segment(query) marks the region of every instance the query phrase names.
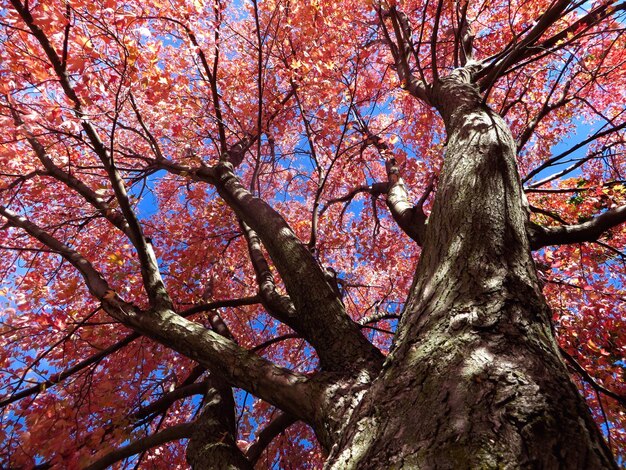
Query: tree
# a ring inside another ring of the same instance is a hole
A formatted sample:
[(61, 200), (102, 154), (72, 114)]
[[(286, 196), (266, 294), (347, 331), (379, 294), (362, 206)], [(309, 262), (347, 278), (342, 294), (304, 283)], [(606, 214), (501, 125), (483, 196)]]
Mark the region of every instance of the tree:
[(624, 148), (626, 64), (623, 2), (525, 1), (248, 1), (156, 0), (143, 5), (119, 0), (11, 1), (1, 10), (0, 89), (0, 207), (3, 291), (1, 374), (3, 462), (8, 468), (103, 468), (126, 459), (128, 465), (168, 468), (188, 462), (193, 468), (311, 467), (351, 468), (616, 468), (626, 449), (624, 362), (626, 200)]

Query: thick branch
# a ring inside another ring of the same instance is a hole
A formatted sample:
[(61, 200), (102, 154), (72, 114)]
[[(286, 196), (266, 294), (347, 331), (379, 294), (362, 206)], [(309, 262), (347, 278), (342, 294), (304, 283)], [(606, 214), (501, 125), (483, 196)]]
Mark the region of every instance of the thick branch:
[(0, 214), (8, 220), (9, 225), (19, 228), (23, 230), (49, 248), (60, 255), (74, 266), (82, 275), (90, 292), (98, 299), (103, 299), (110, 290), (107, 282), (102, 276), (93, 266), (93, 265), (72, 248), (64, 244), (36, 225), (24, 217), (20, 216), (4, 206), (0, 206)]
[[(301, 333), (317, 351), (322, 365), (326, 370), (338, 370), (351, 369), (361, 363), (374, 368), (383, 357), (380, 353), (362, 334), (346, 313), (343, 304), (333, 288), (327, 281), (322, 270), (308, 249), (298, 238), (282, 216), (261, 199), (252, 195), (241, 183), (230, 164), (222, 162), (213, 168), (194, 172), (194, 176), (216, 185), (218, 192), (240, 219), (248, 225), (258, 235), (273, 261), (285, 284), (288, 293), (296, 308), (297, 314), (293, 319), (292, 327)], [(303, 283), (301, 279), (307, 279), (307, 283)]]
[(245, 154), (250, 148), (257, 139), (258, 141), (258, 133), (256, 136), (248, 135), (241, 139), (233, 145), (225, 152), (221, 156), (222, 160), (231, 164), (236, 168), (241, 164), (244, 158)]
[(495, 82), (500, 77), (504, 74), (507, 69), (519, 61), (528, 56), (529, 51), (534, 51), (532, 48), (546, 31), (547, 31), (562, 14), (570, 4), (572, 0), (557, 0), (538, 18), (534, 25), (527, 33), (524, 37), (520, 39), (516, 38), (514, 45), (497, 61), (489, 65), (485, 71), (490, 70), (487, 74), (481, 81), (481, 91), (488, 90)]
[(194, 470), (212, 470), (216, 469), (233, 470), (251, 470), (252, 467), (237, 445), (237, 434), (235, 414), (235, 404), (231, 388), (215, 376), (210, 376), (209, 381), (210, 387), (205, 397), (201, 411), (195, 420), (193, 429), (187, 449), (187, 460)]
[(616, 0), (609, 0), (599, 5), (577, 20), (559, 32), (532, 47), (527, 48), (524, 53), (519, 56), (515, 62), (519, 64), (522, 60), (529, 59), (537, 55), (544, 55), (567, 46), (573, 41), (578, 39), (589, 31), (593, 27), (597, 25), (603, 20), (621, 11), (626, 10), (626, 2), (622, 2), (617, 4)]
[(297, 315), (295, 308), (289, 297), (281, 295), (278, 291), (268, 263), (263, 253), (260, 239), (256, 233), (246, 224), (242, 221), (241, 226), (248, 245), (248, 249), (250, 257), (255, 273), (260, 294), (263, 304), (267, 311), (281, 321), (287, 324), (297, 326), (297, 322), (289, 321)]
[(140, 333), (165, 345), (191, 359), (227, 380), (230, 385), (244, 389), (264, 400), (303, 419), (310, 419), (314, 412), (310, 397), (313, 392), (308, 377), (277, 366), (269, 361), (238, 346), (232, 341), (211, 330), (205, 329), (202, 325), (188, 320), (167, 309), (140, 312), (133, 306), (116, 297), (105, 302), (103, 306), (111, 316)]
[(465, 1), (459, 11), (458, 3), (457, 6), (458, 26), (455, 30), (455, 66), (465, 66), (469, 61), (473, 60), (473, 46), (474, 36), (471, 30), (471, 26), (468, 22), (467, 11), (469, 5), (469, 1)]
[(497, 79), (526, 64), (570, 45), (573, 41), (577, 40), (602, 21), (618, 12), (626, 9), (626, 2), (616, 4), (616, 0), (609, 0), (598, 6), (559, 32), (540, 42), (537, 41), (554, 23), (558, 17), (568, 13), (564, 11), (563, 7), (570, 6), (570, 12), (576, 7), (582, 5), (583, 1), (572, 7), (570, 0), (556, 1), (537, 21), (522, 40), (517, 37), (505, 48), (499, 53), (484, 60), (482, 70), (478, 73), (481, 77), (481, 91), (489, 90)]
[[(380, 9), (378, 10), (380, 22), (382, 27), (385, 39), (393, 55), (398, 76), (401, 83), (401, 87), (406, 90), (411, 94), (425, 103), (429, 104), (428, 94), (426, 90), (427, 84), (422, 71), (422, 80), (418, 80), (412, 73), (409, 63), (409, 53), (413, 47), (407, 21), (401, 16), (403, 15), (394, 5), (388, 12), (384, 12)], [(392, 39), (385, 24), (385, 15), (391, 16), (396, 42)]]
[(395, 159), (391, 155), (388, 145), (378, 136), (372, 133), (360, 114), (355, 110), (356, 118), (361, 130), (367, 137), (367, 143), (374, 145), (385, 160), (385, 165), (388, 181), (383, 188), (381, 183), (371, 186), (371, 191), (380, 191), (385, 190), (387, 196), (386, 203), (394, 219), (400, 228), (419, 245), (421, 246), (427, 218), (423, 210), (423, 205), (435, 185), (432, 177), (423, 195), (415, 206), (410, 202), (409, 194), (400, 175), (400, 170)]
[(432, 181), (425, 193), (426, 197), (421, 197), (421, 203), (414, 206), (409, 199), (409, 194), (400, 175), (395, 159), (392, 158), (386, 161), (386, 168), (390, 186), (387, 195), (387, 205), (394, 219), (403, 231), (413, 239), (418, 245), (422, 245), (426, 224), (427, 218), (423, 210), (423, 203), (432, 189)]
[(549, 245), (556, 245), (577, 243), (595, 241), (605, 232), (613, 227), (626, 222), (626, 206), (621, 206), (616, 208), (608, 210), (586, 222), (575, 225), (567, 225), (555, 227), (545, 227), (533, 224), (530, 230), (531, 248), (536, 250)]
[(326, 204), (322, 207), (320, 211), (320, 216), (332, 205), (343, 202), (350, 204), (349, 203), (353, 200), (355, 196), (361, 193), (367, 193), (374, 197), (378, 197), (382, 194), (386, 194), (388, 190), (388, 183), (383, 183), (379, 182), (368, 185), (359, 186), (343, 196), (335, 198), (329, 199)]
[[(361, 364), (371, 367), (378, 367), (383, 356), (362, 334), (346, 313), (343, 304), (309, 250), (297, 237), (284, 218), (263, 200), (251, 194), (242, 184), (230, 163), (222, 161), (214, 167), (193, 168), (177, 164), (164, 159), (153, 162), (156, 166), (172, 173), (214, 185), (225, 202), (231, 207), (238, 217), (254, 230), (262, 241), (284, 282), (288, 293), (296, 308), (298, 327), (307, 341), (316, 349), (323, 367), (328, 370), (339, 370), (352, 369)], [(308, 283), (301, 282), (305, 277)]]
[(131, 414), (128, 418), (132, 421), (138, 421), (160, 412), (166, 409), (175, 402), (181, 399), (200, 394), (206, 394), (208, 387), (207, 382), (199, 382), (185, 385), (177, 388), (172, 391), (165, 394), (153, 402), (141, 408), (137, 411)]

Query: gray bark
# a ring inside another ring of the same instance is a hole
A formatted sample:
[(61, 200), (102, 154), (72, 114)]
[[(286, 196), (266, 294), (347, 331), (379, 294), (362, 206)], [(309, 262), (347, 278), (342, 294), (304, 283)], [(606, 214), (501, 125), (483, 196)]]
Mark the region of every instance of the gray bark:
[(394, 346), (381, 371), (361, 400), (328, 456), (327, 469), (383, 469), (392, 468), (451, 469), (481, 468), (584, 469), (616, 468), (613, 458), (564, 366), (551, 331), (550, 313), (540, 290), (530, 252), (526, 214), (515, 159), (515, 143), (504, 121), (481, 103), (479, 93), (470, 82), (469, 75), (460, 71), (441, 81), (429, 98), (441, 114), (447, 127), (448, 143), (436, 200), (426, 228), (422, 253)]

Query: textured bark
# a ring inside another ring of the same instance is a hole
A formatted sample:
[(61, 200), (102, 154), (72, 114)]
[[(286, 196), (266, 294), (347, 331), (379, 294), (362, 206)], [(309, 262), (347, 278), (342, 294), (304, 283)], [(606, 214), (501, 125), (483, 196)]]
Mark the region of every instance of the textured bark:
[(216, 166), (214, 180), (219, 193), (240, 218), (256, 232), (269, 254), (285, 285), (286, 289), (294, 304), (296, 311), (290, 310), (293, 315), (283, 319), (285, 323), (308, 340), (315, 349), (325, 370), (342, 371), (356, 364), (366, 368), (374, 369), (380, 366), (382, 355), (361, 333), (357, 325), (350, 319), (340, 298), (324, 276), (324, 272), (313, 257), (307, 246), (300, 241), (284, 219), (266, 203), (248, 192), (234, 173), (232, 165), (222, 163)]
[(251, 464), (237, 446), (236, 421), (234, 413), (234, 402), (231, 388), (226, 383), (213, 379), (206, 395), (202, 410), (194, 423), (194, 429), (187, 448), (187, 460), (194, 470), (248, 470), (252, 468)]
[(446, 155), (435, 203), (426, 228), (422, 254), (393, 349), (378, 376), (363, 397), (337, 443), (332, 447), (326, 468), (345, 469), (421, 468), (425, 469), (508, 468), (584, 469), (615, 468), (612, 456), (561, 361), (551, 330), (550, 314), (539, 287), (529, 247), (526, 211), (516, 166), (514, 140), (502, 119), (483, 105), (477, 89), (471, 85), (469, 72), (457, 71), (434, 87), (429, 98), (443, 116), (448, 134)]

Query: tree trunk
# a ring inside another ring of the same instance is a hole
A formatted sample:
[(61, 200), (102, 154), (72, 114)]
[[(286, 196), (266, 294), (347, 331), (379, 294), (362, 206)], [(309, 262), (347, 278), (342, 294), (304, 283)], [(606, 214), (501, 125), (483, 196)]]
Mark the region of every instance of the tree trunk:
[(202, 409), (194, 423), (195, 428), (187, 446), (186, 454), (188, 463), (195, 470), (251, 470), (252, 466), (238, 447), (236, 443), (236, 422), (234, 412), (234, 401), (232, 391), (228, 385), (214, 377), (209, 377), (209, 389), (205, 395)]
[(563, 365), (551, 330), (550, 313), (539, 287), (529, 247), (527, 228), (528, 219), (515, 160), (516, 149), (511, 133), (502, 119), (486, 107), (464, 71), (456, 71), (431, 91), (431, 99), (445, 121), (448, 137), (446, 156), (433, 209), (428, 221), (421, 258), (393, 348), (381, 372), (361, 400), (326, 461), (328, 469), (385, 469), (389, 468), (452, 469), (481, 468), (582, 469), (616, 468), (613, 458), (587, 408)]

